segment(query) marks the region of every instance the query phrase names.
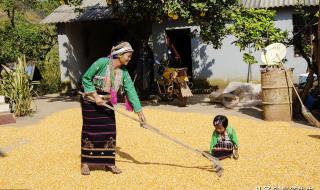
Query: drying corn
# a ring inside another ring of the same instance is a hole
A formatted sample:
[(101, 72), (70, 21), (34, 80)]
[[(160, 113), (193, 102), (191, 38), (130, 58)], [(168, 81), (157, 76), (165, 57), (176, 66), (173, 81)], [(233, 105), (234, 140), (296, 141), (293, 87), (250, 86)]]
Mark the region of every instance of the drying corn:
[[(222, 161), (225, 170), (222, 177), (218, 178), (212, 170), (210, 161), (179, 146), (139, 126), (136, 122), (117, 114), (117, 149), (116, 164), (124, 172), (119, 175), (115, 175), (110, 172), (98, 171), (92, 171), (90, 176), (81, 176), (80, 171), (80, 139), (82, 123), (80, 109), (70, 109), (52, 115), (34, 125), (22, 128), (0, 127), (0, 149), (22, 141), (27, 143), (16, 146), (4, 157), (0, 157), (0, 189), (154, 189), (254, 189), (265, 186), (278, 187), (299, 187), (319, 189), (320, 169), (320, 130), (289, 127), (289, 123), (256, 121), (229, 116), (230, 124), (237, 130), (240, 146), (239, 152), (240, 156), (238, 160), (227, 159)], [(215, 113), (209, 115), (192, 113), (180, 113), (157, 110), (145, 109), (145, 113), (148, 123), (158, 127), (163, 132), (201, 150), (208, 150), (212, 131), (212, 119)]]

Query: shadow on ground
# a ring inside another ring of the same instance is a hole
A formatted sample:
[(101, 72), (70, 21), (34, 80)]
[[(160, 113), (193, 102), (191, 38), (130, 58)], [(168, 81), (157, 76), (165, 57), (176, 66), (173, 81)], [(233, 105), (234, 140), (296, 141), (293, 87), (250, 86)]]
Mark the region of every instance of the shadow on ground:
[(247, 115), (251, 116), (258, 119), (263, 119), (263, 111), (258, 106), (256, 107), (249, 107), (239, 108), (239, 112), (240, 112)]
[[(187, 168), (194, 168), (211, 172), (215, 172), (214, 171), (211, 165), (201, 166), (186, 166), (174, 164), (169, 163), (151, 162), (143, 162), (139, 161), (134, 158), (129, 154), (120, 150), (121, 149), (120, 147), (116, 147), (116, 151), (119, 156), (124, 159), (127, 159), (125, 160), (115, 160), (118, 162), (123, 162), (136, 164), (147, 165), (162, 165), (174, 167)], [(192, 154), (191, 152), (190, 154)], [(201, 156), (200, 154), (199, 156)]]
[(307, 135), (312, 138), (319, 139), (320, 141), (320, 135)]

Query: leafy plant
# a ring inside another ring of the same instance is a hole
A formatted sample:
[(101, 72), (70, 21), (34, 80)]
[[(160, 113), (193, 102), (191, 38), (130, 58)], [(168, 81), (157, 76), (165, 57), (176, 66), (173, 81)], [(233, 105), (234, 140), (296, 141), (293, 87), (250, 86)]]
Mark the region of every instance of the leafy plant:
[[(201, 29), (199, 34), (204, 42), (209, 43), (215, 48), (219, 48), (221, 45), (226, 33), (225, 26), (230, 21), (230, 12), (239, 5), (237, 0), (195, 0), (191, 1), (179, 0), (121, 0), (123, 1), (115, 0), (107, 0), (108, 5), (112, 8), (113, 14), (119, 19), (123, 21), (122, 23), (133, 24), (131, 23), (140, 24), (140, 31), (135, 33), (141, 36), (137, 39), (144, 41), (148, 40), (152, 32), (152, 25), (155, 23), (160, 23), (167, 20), (175, 20), (180, 19), (189, 23), (199, 25)], [(84, 0), (65, 0), (64, 3), (72, 5), (79, 6)]]
[(0, 3), (0, 8), (5, 11), (7, 15), (10, 20), (11, 27), (15, 27), (15, 21), (17, 13), (22, 11), (22, 12), (26, 9), (33, 7), (35, 7), (40, 3), (36, 0), (1, 0)]
[(55, 31), (53, 27), (48, 26), (44, 26), (33, 24), (28, 22), (21, 16), (17, 16), (16, 21), (16, 25), (14, 28), (7, 24), (3, 24), (0, 28), (0, 39), (1, 43), (0, 48), (0, 64), (5, 63), (12, 62), (18, 57), (25, 55), (28, 60), (43, 60), (47, 53), (56, 42)]
[(28, 78), (26, 71), (26, 61), (25, 57), (21, 57), (23, 58), (18, 58), (18, 62), (16, 66), (16, 69), (13, 71), (3, 65), (4, 69), (2, 71), (0, 83), (0, 93), (9, 99), (9, 103), (16, 117), (27, 115), (31, 113), (32, 111), (31, 107), (32, 99), (33, 88), (31, 84), (29, 83)]
[(60, 70), (60, 64), (58, 52), (58, 48), (57, 46), (53, 46), (46, 56), (44, 61), (41, 64), (39, 68), (42, 75), (42, 79), (40, 85), (40, 92), (41, 94), (52, 93), (60, 92), (61, 90)]
[(253, 56), (249, 53), (244, 53), (243, 56), (243, 61), (246, 63), (252, 65), (250, 64), (254, 64), (258, 63), (256, 59), (253, 57), (255, 56)]
[(240, 8), (234, 10), (230, 16), (232, 23), (227, 27), (228, 33), (236, 37), (236, 39), (233, 43), (240, 48), (240, 51), (249, 50), (249, 52), (243, 54), (243, 61), (248, 64), (248, 75), (247, 82), (250, 82), (252, 80), (251, 73), (251, 64), (257, 63), (257, 61), (252, 54), (252, 50), (259, 51), (263, 48), (272, 43), (279, 42), (285, 42), (288, 36), (288, 32), (275, 27), (274, 23), (275, 15), (275, 11), (271, 10), (263, 9), (257, 9), (240, 7)]

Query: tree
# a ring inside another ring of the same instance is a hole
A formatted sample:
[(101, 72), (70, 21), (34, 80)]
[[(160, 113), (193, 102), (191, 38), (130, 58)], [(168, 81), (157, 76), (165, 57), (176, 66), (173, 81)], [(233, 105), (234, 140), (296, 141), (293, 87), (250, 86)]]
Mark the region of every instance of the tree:
[(21, 11), (27, 8), (33, 7), (37, 5), (40, 2), (36, 0), (2, 0), (0, 3), (0, 8), (6, 12), (9, 19), (12, 27), (15, 27), (15, 23), (16, 11)]
[(277, 42), (286, 42), (288, 34), (286, 31), (282, 31), (274, 26), (275, 11), (271, 10), (263, 9), (248, 9), (241, 7), (234, 10), (231, 16), (232, 24), (228, 28), (228, 32), (237, 38), (233, 43), (240, 48), (240, 51), (248, 50), (248, 53), (244, 53), (243, 57), (243, 61), (248, 64), (248, 73), (247, 82), (251, 82), (252, 78), (251, 73), (251, 65), (257, 63), (257, 61), (252, 54), (252, 50), (259, 51), (263, 48), (272, 43)]
[[(60, 80), (59, 73), (59, 62), (57, 53), (51, 53), (55, 51), (54, 46), (58, 40), (54, 26), (37, 24), (44, 17), (46, 13), (50, 12), (59, 6), (59, 3), (55, 0), (0, 0), (0, 12), (6, 11), (8, 19), (1, 19), (0, 26), (0, 70), (2, 69), (2, 65), (11, 62), (16, 62), (17, 58), (25, 56), (27, 62), (31, 61), (36, 63), (37, 68), (39, 68), (43, 79), (41, 83), (41, 89), (45, 90), (50, 89), (51, 93), (54, 90), (59, 92), (59, 84)], [(9, 77), (1, 74), (2, 80)], [(46, 93), (45, 91), (40, 93)]]
[[(305, 10), (302, 2), (298, 0), (298, 4), (295, 8), (295, 13), (299, 21), (299, 27), (297, 32), (293, 34), (292, 38), (289, 42), (295, 46), (299, 51), (301, 55), (305, 60), (307, 62), (309, 74), (307, 78), (307, 83), (304, 88), (301, 97), (302, 100), (305, 100), (309, 92), (310, 88), (313, 88), (314, 76), (312, 75), (316, 74), (319, 81), (320, 59), (318, 62), (319, 56), (319, 36), (317, 35), (317, 31), (319, 27), (319, 13), (320, 5), (318, 10)], [(312, 36), (315, 38), (312, 40)], [(319, 85), (318, 90), (319, 92)]]
[(35, 0), (2, 0), (0, 3), (0, 10), (5, 11), (9, 19), (4, 21), (0, 23), (0, 64), (15, 61), (19, 56), (25, 55), (28, 61), (31, 60), (42, 60), (45, 58), (46, 54), (56, 42), (56, 37), (55, 28), (51, 26), (46, 26), (34, 23), (26, 18), (25, 14), (28, 10), (40, 16), (34, 16), (38, 19), (43, 15), (42, 10), (47, 11), (55, 9), (58, 5), (57, 0), (45, 0), (41, 1)]
[[(200, 34), (204, 42), (211, 43), (215, 48), (219, 48), (222, 44), (222, 40), (226, 34), (225, 25), (229, 20), (229, 14), (234, 8), (238, 6), (238, 0), (165, 0), (124, 0), (120, 1), (116, 0), (107, 0), (107, 2), (112, 8), (114, 14), (120, 19), (126, 23), (131, 24), (133, 23), (141, 26), (141, 31), (138, 37), (143, 41), (147, 41), (152, 31), (152, 23), (160, 23), (167, 19), (172, 20), (182, 19), (191, 24), (193, 23), (199, 25), (201, 29)], [(72, 5), (79, 6), (83, 0), (66, 0), (62, 2)]]
[(31, 60), (42, 60), (45, 58), (46, 54), (56, 42), (56, 37), (55, 28), (48, 26), (33, 24), (25, 20), (25, 18), (21, 16), (17, 16), (16, 21), (15, 27), (5, 23), (0, 26), (0, 39), (1, 43), (0, 48), (0, 64), (15, 61), (19, 56), (25, 55), (28, 61)]
[[(139, 51), (136, 51), (133, 62), (137, 65), (135, 70), (138, 74), (146, 64), (144, 57), (147, 53), (149, 39), (152, 33), (152, 25), (156, 23), (160, 23), (167, 20), (182, 20), (190, 24), (200, 26), (200, 36), (205, 43), (210, 43), (215, 48), (219, 48), (222, 44), (222, 40), (226, 34), (225, 26), (229, 21), (229, 15), (232, 10), (238, 6), (238, 0), (120, 0), (106, 0), (114, 15), (120, 20), (121, 24), (127, 25), (135, 36), (135, 48)], [(64, 0), (63, 2), (71, 5), (75, 5), (77, 10), (85, 11), (85, 7), (81, 9), (82, 0)], [(143, 80), (139, 76), (144, 76), (139, 74), (136, 82), (142, 84)], [(138, 90), (141, 94), (145, 94), (143, 90), (139, 89)], [(140, 87), (144, 85), (136, 85)]]

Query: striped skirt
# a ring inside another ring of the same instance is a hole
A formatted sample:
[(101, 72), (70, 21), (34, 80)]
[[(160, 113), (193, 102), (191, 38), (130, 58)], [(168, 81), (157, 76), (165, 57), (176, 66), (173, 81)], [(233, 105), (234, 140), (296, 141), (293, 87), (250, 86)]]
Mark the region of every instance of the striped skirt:
[(234, 147), (233, 143), (229, 140), (225, 140), (221, 141), (218, 141), (218, 142), (213, 149), (212, 155), (217, 158), (219, 159), (223, 159), (229, 157), (233, 155), (233, 151)]
[(81, 164), (88, 164), (89, 167), (103, 167), (107, 165), (115, 165), (115, 159), (116, 137), (116, 128), (115, 115), (114, 111), (104, 106), (97, 106), (95, 102), (91, 102), (84, 99), (82, 99), (81, 103), (83, 123), (81, 139)]

